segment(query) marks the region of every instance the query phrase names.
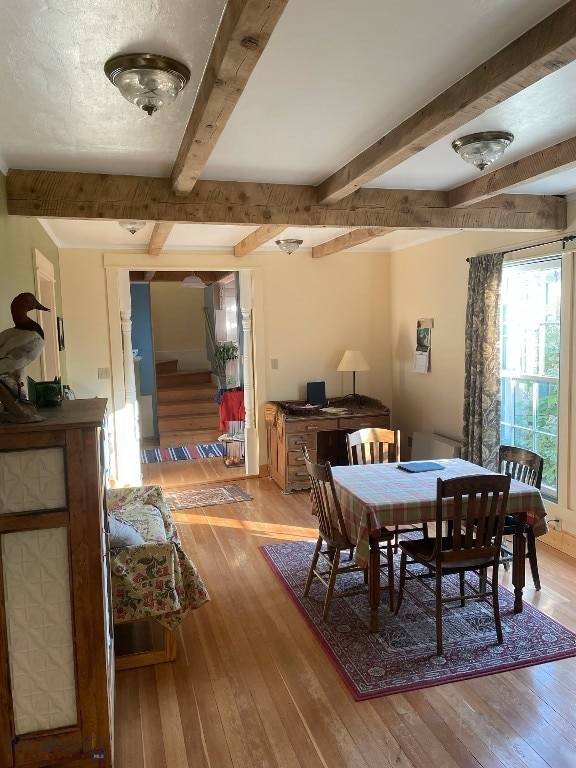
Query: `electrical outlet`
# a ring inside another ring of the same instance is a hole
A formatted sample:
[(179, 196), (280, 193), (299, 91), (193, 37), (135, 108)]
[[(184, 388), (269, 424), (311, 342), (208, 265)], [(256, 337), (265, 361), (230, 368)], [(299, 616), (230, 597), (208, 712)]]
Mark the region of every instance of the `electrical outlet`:
[(110, 377), (110, 369), (108, 368), (98, 368), (98, 379), (109, 379)]
[(271, 359), (271, 369), (276, 370), (278, 369), (278, 359)]
[(556, 519), (552, 519), (548, 521), (549, 528), (557, 531), (561, 531), (562, 529), (562, 519), (558, 518)]

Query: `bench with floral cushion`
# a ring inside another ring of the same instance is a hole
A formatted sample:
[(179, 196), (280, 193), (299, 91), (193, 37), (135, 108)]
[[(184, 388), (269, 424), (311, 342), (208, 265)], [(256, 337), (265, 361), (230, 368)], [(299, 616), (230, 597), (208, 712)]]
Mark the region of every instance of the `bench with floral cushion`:
[(189, 610), (200, 607), (210, 598), (195, 566), (182, 548), (180, 538), (166, 499), (160, 485), (107, 489), (107, 505), (109, 530), (113, 620), (116, 627), (132, 622), (156, 620), (164, 629), (164, 649), (127, 656), (117, 656), (116, 667), (120, 669), (174, 659), (176, 646), (172, 630), (178, 625)]

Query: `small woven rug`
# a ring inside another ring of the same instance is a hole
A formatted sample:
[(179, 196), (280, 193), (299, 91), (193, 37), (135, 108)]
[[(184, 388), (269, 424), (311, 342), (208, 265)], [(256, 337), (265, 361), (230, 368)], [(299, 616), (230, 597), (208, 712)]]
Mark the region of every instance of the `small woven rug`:
[(220, 443), (212, 443), (208, 444), (203, 444), (145, 449), (141, 450), (141, 463), (155, 463), (173, 461), (198, 459), (199, 458), (216, 458), (225, 456), (225, 446)]
[[(388, 591), (382, 588), (382, 602), (379, 613), (380, 632), (371, 634), (368, 630), (369, 611), (367, 594), (334, 599), (326, 623), (321, 620), (325, 593), (325, 587), (316, 578), (307, 598), (302, 596), (315, 542), (305, 541), (262, 546), (261, 550), (356, 700), (363, 700), (457, 681), (543, 663), (576, 655), (576, 635), (525, 602), (522, 614), (513, 614), (513, 594), (502, 586), (499, 593), (504, 642), (500, 647), (497, 643), (492, 608), (487, 602), (470, 600), (462, 607), (445, 608), (443, 615), (444, 654), (439, 664), (436, 654), (435, 616), (413, 602), (406, 592), (398, 616), (394, 617), (388, 609)], [(360, 572), (338, 575), (336, 584), (341, 588), (351, 586), (353, 578), (363, 580)], [(398, 569), (399, 558), (397, 554), (395, 564)]]
[(211, 488), (194, 490), (186, 490), (164, 493), (171, 509), (185, 509), (247, 501), (254, 498), (239, 486), (235, 484)]

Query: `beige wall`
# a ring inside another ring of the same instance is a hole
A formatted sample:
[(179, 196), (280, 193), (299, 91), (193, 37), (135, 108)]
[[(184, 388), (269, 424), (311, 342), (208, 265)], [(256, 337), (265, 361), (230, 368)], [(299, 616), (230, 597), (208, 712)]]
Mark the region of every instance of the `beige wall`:
[[(388, 256), (380, 254), (354, 254), (354, 259), (343, 253), (324, 259), (312, 260), (309, 254), (266, 254), (242, 259), (242, 264), (230, 254), (170, 254), (163, 260), (166, 267), (206, 269), (255, 269), (261, 273), (261, 289), (262, 316), (255, 310), (254, 323), (259, 324), (262, 340), (256, 352), (262, 365), (264, 381), (259, 384), (267, 399), (294, 399), (305, 396), (307, 380), (326, 380), (328, 394), (336, 397), (351, 391), (351, 374), (337, 373), (336, 368), (345, 348), (358, 348), (364, 352), (372, 371), (357, 374), (357, 391), (388, 401), (391, 393), (389, 326), (389, 309), (387, 300)], [(63, 300), (66, 313), (74, 317), (73, 328), (66, 330), (71, 384), (86, 393), (103, 394), (96, 376), (97, 368), (108, 365), (109, 345), (107, 326), (104, 321), (107, 310), (103, 255), (100, 251), (62, 249), (61, 266), (63, 277)], [(150, 265), (147, 255), (119, 253), (109, 257), (116, 265), (139, 268)], [(271, 370), (271, 358), (278, 359), (278, 370)]]
[[(401, 429), (405, 454), (408, 436), (418, 430), (433, 431), (460, 441), (462, 433), (464, 374), (464, 336), (468, 273), (466, 259), (484, 252), (498, 251), (511, 247), (554, 239), (555, 235), (535, 238), (508, 233), (465, 232), (395, 252), (390, 257), (390, 313), (393, 426)], [(431, 371), (425, 375), (413, 373), (416, 320), (422, 316), (435, 319), (431, 339)], [(566, 505), (556, 511), (563, 519), (563, 529), (576, 534), (576, 511), (572, 511), (574, 500), (569, 493)], [(576, 204), (571, 203), (569, 209), (567, 233), (576, 231)], [(576, 470), (572, 468), (566, 487), (574, 489)], [(572, 331), (576, 339), (576, 327)]]
[(180, 370), (202, 369), (207, 367), (205, 324), (204, 313), (204, 291), (200, 289), (182, 289), (179, 283), (152, 282), (150, 286), (151, 308), (155, 358), (161, 360), (174, 358), (178, 360)]
[[(35, 292), (34, 249), (38, 249), (54, 265), (55, 281), (56, 303), (60, 316), (62, 313), (58, 249), (42, 227), (36, 220), (22, 217), (10, 217), (7, 213), (6, 190), (6, 180), (4, 174), (0, 174), (0, 331), (13, 325), (10, 310), (11, 300), (21, 292)], [(24, 373), (37, 380), (41, 380), (41, 370), (39, 360), (35, 360)], [(60, 352), (60, 362), (62, 381), (66, 384), (66, 352)]]
[[(251, 270), (254, 293), (253, 325), (256, 384), (255, 394), (261, 464), (266, 461), (266, 439), (263, 406), (268, 399), (294, 399), (306, 396), (306, 381), (325, 380), (328, 395), (337, 396), (351, 392), (351, 374), (338, 374), (336, 368), (345, 348), (362, 349), (371, 367), (371, 371), (357, 374), (357, 391), (390, 403), (391, 390), (388, 289), (388, 256), (380, 254), (341, 254), (314, 261), (307, 252), (288, 256), (280, 252), (250, 256), (239, 260), (229, 253), (194, 253), (166, 253), (162, 262), (165, 268), (207, 270), (217, 268)], [(109, 398), (112, 411), (121, 411), (122, 372), (112, 366), (118, 328), (108, 331), (108, 296), (115, 286), (107, 285), (118, 268), (157, 269), (157, 261), (144, 254), (119, 253), (105, 254), (96, 250), (62, 249), (61, 254), (62, 283), (64, 312), (68, 319), (67, 340), (70, 384), (80, 397), (101, 396)], [(101, 367), (111, 368), (112, 380), (97, 379), (97, 371)], [(270, 360), (278, 359), (278, 370), (272, 370)]]

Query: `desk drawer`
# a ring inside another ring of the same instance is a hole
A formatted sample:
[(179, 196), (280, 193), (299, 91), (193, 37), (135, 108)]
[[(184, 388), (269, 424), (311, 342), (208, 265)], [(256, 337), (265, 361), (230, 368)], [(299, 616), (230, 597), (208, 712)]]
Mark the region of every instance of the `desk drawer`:
[[(305, 462), (303, 454), (301, 450), (300, 451), (289, 451), (287, 455), (287, 464), (289, 471), (293, 468), (304, 468), (304, 471), (307, 471), (305, 466)], [(309, 448), (309, 454), (311, 462), (316, 462), (317, 454), (316, 449), (310, 450)]]
[(288, 465), (287, 470), (287, 478), (289, 483), (298, 483), (303, 488), (310, 487), (310, 477), (304, 464), (294, 466)]
[(307, 447), (309, 452), (316, 451), (317, 444), (316, 433), (312, 433), (300, 434), (288, 434), (286, 437), (286, 446), (288, 451), (301, 451), (304, 446)]
[(389, 415), (382, 415), (380, 416), (361, 416), (339, 420), (339, 428), (353, 431), (364, 428), (389, 428)]
[(304, 434), (312, 432), (338, 430), (338, 419), (309, 419), (298, 421), (285, 421), (285, 431), (287, 434), (292, 433), (292, 434), (297, 433)]

